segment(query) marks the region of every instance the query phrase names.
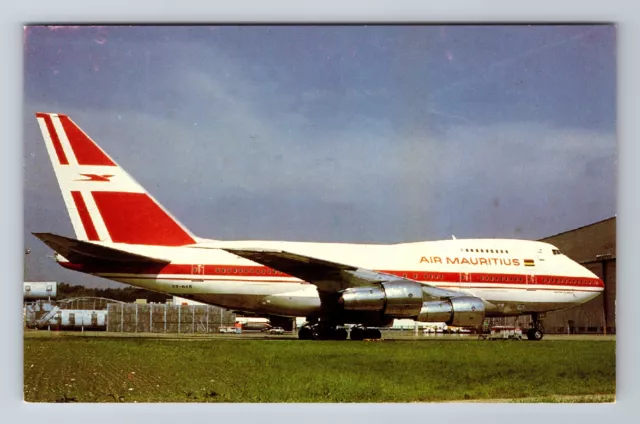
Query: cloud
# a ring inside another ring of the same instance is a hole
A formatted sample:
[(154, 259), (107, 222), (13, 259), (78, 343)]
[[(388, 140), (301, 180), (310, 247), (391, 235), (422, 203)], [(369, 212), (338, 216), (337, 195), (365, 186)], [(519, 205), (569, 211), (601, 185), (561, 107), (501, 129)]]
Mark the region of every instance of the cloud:
[[(445, 124), (406, 105), (386, 116), (387, 100), (397, 95), (385, 87), (352, 87), (342, 92), (292, 78), (283, 69), (274, 70), (265, 62), (242, 57), (207, 44), (172, 42), (121, 42), (111, 34), (103, 46), (88, 38), (90, 48), (109, 49), (100, 73), (83, 79), (71, 71), (74, 64), (61, 61), (59, 75), (30, 73), (25, 110), (25, 231), (50, 231), (68, 235), (73, 234), (33, 114), (42, 110), (66, 112), (165, 206), (199, 236), (226, 239), (282, 239), (315, 241), (392, 243), (456, 237), (511, 237), (538, 238), (610, 216), (615, 213), (615, 133), (553, 124), (545, 120), (519, 121), (448, 119)], [(38, 278), (53, 276), (82, 282), (85, 278), (38, 262)], [(29, 256), (42, 255), (48, 248), (40, 246)]]

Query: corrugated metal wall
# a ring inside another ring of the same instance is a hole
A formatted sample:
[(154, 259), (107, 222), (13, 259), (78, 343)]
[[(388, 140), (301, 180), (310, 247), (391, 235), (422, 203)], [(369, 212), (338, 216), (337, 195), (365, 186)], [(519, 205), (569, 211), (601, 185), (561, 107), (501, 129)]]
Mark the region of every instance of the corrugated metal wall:
[[(552, 236), (541, 240), (555, 245), (570, 258), (582, 264), (601, 278), (605, 284), (605, 290), (603, 294), (592, 300), (580, 306), (561, 311), (548, 313), (543, 322), (546, 333), (582, 333), (615, 334), (616, 330), (616, 221), (615, 217), (570, 231)], [(529, 316), (513, 318), (499, 318), (491, 319), (491, 325), (517, 325), (528, 327), (530, 320)]]
[(235, 322), (235, 315), (228, 311), (214, 306), (200, 305), (191, 305), (185, 306), (161, 304), (108, 304), (107, 331), (118, 332), (189, 333), (209, 333), (218, 332), (220, 326), (232, 326)]

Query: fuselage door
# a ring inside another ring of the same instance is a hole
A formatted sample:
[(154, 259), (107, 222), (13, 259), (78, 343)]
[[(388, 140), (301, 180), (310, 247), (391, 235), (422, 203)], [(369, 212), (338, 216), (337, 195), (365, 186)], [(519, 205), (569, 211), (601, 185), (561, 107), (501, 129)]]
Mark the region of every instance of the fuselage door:
[(470, 283), (471, 281), (471, 274), (467, 272), (461, 272), (460, 275), (460, 280), (459, 278), (460, 283), (458, 285), (457, 283), (457, 288), (463, 288), (468, 287), (466, 283)]
[(192, 281), (203, 281), (203, 277), (205, 269), (205, 266), (201, 264), (193, 264), (192, 267)]
[(526, 281), (527, 290), (534, 290), (536, 289), (535, 282), (536, 284), (535, 276), (533, 272), (530, 272), (525, 275)]

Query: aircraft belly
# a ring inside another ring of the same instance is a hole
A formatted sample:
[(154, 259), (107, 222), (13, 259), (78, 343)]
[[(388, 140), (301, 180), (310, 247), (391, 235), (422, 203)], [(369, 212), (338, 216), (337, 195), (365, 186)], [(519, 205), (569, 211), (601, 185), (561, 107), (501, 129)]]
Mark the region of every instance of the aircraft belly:
[(487, 308), (487, 316), (520, 315), (535, 312), (547, 312), (570, 308), (576, 306), (596, 297), (600, 292), (580, 292), (560, 289), (554, 290), (520, 290), (498, 289), (476, 289), (472, 290), (465, 290), (466, 293), (479, 297), (488, 302), (492, 306)]
[[(264, 282), (229, 280), (202, 280), (159, 278), (155, 275), (104, 275), (100, 276), (131, 285), (145, 288), (150, 290), (188, 298), (205, 303), (235, 310), (286, 316), (310, 316), (320, 311), (320, 300), (316, 287), (311, 284), (292, 282)], [(553, 289), (535, 289), (527, 290), (496, 287), (494, 288), (459, 288), (459, 292), (481, 298), (485, 303), (487, 316), (499, 316), (520, 315), (536, 312), (544, 312), (569, 308), (581, 304), (598, 296), (601, 292), (579, 291), (561, 288)]]
[(226, 280), (208, 280), (204, 281), (188, 280), (155, 279), (141, 276), (137, 277), (106, 277), (119, 282), (187, 298), (197, 301), (230, 309), (286, 316), (306, 316), (316, 312), (320, 309), (320, 300), (315, 285), (299, 283), (260, 283), (248, 281)]

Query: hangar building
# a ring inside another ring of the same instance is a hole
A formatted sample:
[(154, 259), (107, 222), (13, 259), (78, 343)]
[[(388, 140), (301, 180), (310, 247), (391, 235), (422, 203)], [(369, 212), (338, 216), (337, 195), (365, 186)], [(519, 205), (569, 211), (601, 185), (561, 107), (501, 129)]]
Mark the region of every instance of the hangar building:
[[(551, 236), (539, 240), (557, 246), (559, 250), (572, 259), (588, 268), (604, 281), (605, 289), (603, 294), (580, 306), (560, 311), (548, 313), (543, 322), (546, 333), (582, 333), (615, 334), (616, 330), (616, 217), (608, 219)], [(505, 324), (510, 325), (514, 323), (521, 326), (528, 326), (529, 317), (520, 317), (516, 320), (500, 318), (491, 321), (493, 325)]]

